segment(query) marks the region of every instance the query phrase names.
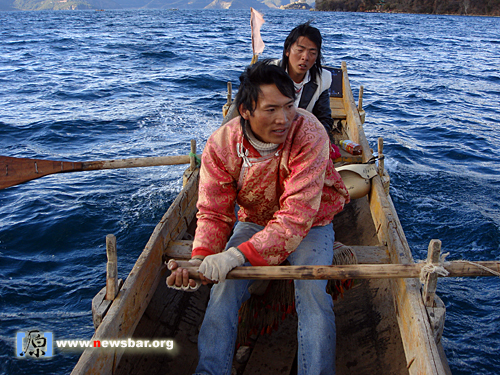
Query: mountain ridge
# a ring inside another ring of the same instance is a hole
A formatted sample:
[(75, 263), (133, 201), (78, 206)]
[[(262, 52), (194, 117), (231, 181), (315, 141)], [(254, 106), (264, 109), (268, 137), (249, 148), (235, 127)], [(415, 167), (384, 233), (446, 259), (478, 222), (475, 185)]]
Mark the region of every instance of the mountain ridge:
[(22, 10), (26, 11), (41, 10), (46, 10), (50, 9), (55, 10), (114, 9), (248, 9), (251, 7), (258, 9), (263, 9), (278, 8), (282, 5), (281, 0), (265, 0), (261, 1), (257, 0), (0, 0), (0, 11), (7, 11)]
[(487, 16), (500, 16), (500, 0), (316, 0), (316, 6), (317, 10), (324, 11), (364, 12), (402, 13), (425, 14)]
[[(124, 9), (247, 9), (251, 7), (260, 10), (286, 8), (303, 8), (290, 6), (296, 0), (0, 0), (0, 11), (9, 11), (22, 10), (26, 11), (41, 10)], [(324, 11), (402, 13), (425, 14), (473, 15), (480, 16), (500, 16), (500, 0), (316, 0), (316, 10)], [(307, 0), (308, 5), (314, 7), (314, 0)]]

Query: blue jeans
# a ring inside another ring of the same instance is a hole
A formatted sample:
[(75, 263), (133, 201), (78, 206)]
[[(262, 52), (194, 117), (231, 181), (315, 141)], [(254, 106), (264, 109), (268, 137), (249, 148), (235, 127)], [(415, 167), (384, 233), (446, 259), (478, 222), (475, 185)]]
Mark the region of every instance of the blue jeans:
[[(336, 334), (332, 298), (326, 291), (327, 280), (294, 280), (295, 290), (295, 302), (298, 319), (298, 374), (335, 374), (335, 356)], [(198, 338), (199, 363), (196, 370), (196, 374), (231, 374), (238, 324), (238, 312), (243, 302), (250, 298), (248, 288), (254, 280), (227, 280), (222, 283), (214, 285), (211, 290), (210, 299)], [(299, 246), (288, 258), (291, 265), (331, 265), (333, 256), (334, 232), (331, 224), (323, 227), (313, 227)], [(236, 246), (248, 240), (264, 227), (252, 223), (238, 222), (225, 249)]]

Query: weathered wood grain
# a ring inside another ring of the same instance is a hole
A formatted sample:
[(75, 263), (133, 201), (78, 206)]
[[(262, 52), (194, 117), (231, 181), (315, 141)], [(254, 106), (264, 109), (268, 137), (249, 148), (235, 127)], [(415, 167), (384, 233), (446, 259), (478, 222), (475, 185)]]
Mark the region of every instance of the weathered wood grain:
[[(104, 319), (92, 338), (94, 340), (119, 339), (131, 337), (138, 323), (150, 301), (160, 281), (165, 275), (166, 267), (163, 263), (163, 252), (171, 239), (177, 240), (182, 236), (187, 228), (187, 224), (181, 227), (178, 215), (188, 215), (194, 212), (188, 208), (197, 202), (188, 197), (197, 197), (197, 191), (192, 189), (197, 189), (199, 177), (199, 169), (193, 172), (187, 185), (173, 203), (155, 229), (149, 240)], [(114, 348), (107, 350), (86, 349), (73, 370), (71, 374), (113, 374), (124, 352), (124, 348)], [(172, 223), (172, 221), (179, 221), (179, 223)]]

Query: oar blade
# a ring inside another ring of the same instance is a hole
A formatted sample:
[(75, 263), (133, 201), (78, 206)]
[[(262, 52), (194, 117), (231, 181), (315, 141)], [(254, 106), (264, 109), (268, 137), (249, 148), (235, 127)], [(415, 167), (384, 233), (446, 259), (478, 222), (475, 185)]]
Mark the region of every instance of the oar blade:
[(2, 189), (13, 186), (35, 179), (48, 175), (56, 173), (65, 172), (78, 171), (82, 170), (82, 162), (71, 162), (31, 159), (0, 156), (0, 189)]

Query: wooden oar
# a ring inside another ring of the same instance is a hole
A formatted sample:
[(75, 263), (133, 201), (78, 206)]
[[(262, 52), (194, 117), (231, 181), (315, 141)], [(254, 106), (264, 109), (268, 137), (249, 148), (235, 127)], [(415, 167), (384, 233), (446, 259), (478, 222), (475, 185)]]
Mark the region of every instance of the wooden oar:
[[(0, 189), (2, 189), (20, 184), (35, 179), (52, 174), (70, 172), (139, 167), (145, 167), (171, 165), (186, 164), (190, 163), (190, 155), (181, 155), (179, 156), (172, 156), (141, 158), (136, 158), (109, 160), (76, 162), (64, 161), (58, 161), (0, 156)], [(350, 157), (341, 157), (333, 161), (336, 162), (358, 162), (359, 160), (356, 156), (354, 160)]]
[(79, 162), (58, 161), (0, 156), (0, 189), (2, 189), (19, 184), (48, 175), (58, 173), (96, 170), (156, 166), (186, 164), (190, 163), (190, 155), (183, 155), (181, 156), (173, 156), (142, 158), (135, 158), (111, 160)]
[[(327, 266), (284, 266), (238, 267), (229, 272), (227, 276), (228, 279), (258, 279), (262, 280), (291, 279), (311, 280), (316, 279), (371, 279), (394, 278), (419, 278), (423, 267), (428, 264), (424, 263), (406, 264), (362, 264)], [(500, 272), (500, 261), (469, 262), (463, 261), (451, 261), (445, 263), (444, 269), (450, 273), (447, 277), (463, 277), (486, 276), (493, 276), (498, 275), (481, 268), (481, 266), (498, 273)], [(197, 273), (197, 267), (184, 267), (185, 262), (177, 261), (179, 266), (188, 269), (190, 278), (199, 279), (199, 273)]]

